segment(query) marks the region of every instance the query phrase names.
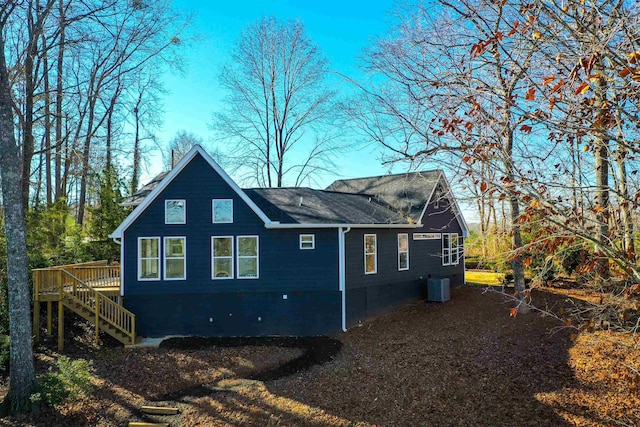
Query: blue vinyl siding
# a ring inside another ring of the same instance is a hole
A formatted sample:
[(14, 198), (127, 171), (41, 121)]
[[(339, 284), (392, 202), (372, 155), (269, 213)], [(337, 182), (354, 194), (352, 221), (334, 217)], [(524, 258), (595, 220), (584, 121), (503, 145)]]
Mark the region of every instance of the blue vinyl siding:
[[(321, 330), (308, 325), (327, 324), (325, 316), (335, 316), (338, 322), (333, 331), (339, 330), (340, 307), (339, 302), (337, 231), (332, 229), (316, 230), (267, 230), (262, 221), (211, 167), (201, 156), (197, 155), (191, 161), (124, 232), (124, 305), (136, 314), (141, 336), (154, 324), (152, 332), (162, 329), (168, 332), (176, 329), (175, 324), (187, 325), (179, 333), (199, 335), (218, 330), (186, 318), (221, 318), (228, 304), (238, 304), (238, 310), (245, 310), (247, 299), (252, 292), (251, 304), (258, 311), (280, 313), (260, 323), (259, 328), (266, 334), (278, 334), (281, 329), (293, 334), (294, 327), (278, 325), (276, 319), (287, 319), (285, 310), (273, 306), (273, 301), (282, 300), (282, 294), (296, 292), (322, 296), (314, 307), (310, 298), (300, 296), (299, 301), (306, 301), (296, 313), (309, 318), (299, 320), (298, 332)], [(172, 236), (186, 236), (186, 279), (173, 281), (161, 280), (137, 281), (137, 238), (149, 236), (167, 237)], [(246, 236), (259, 236), (259, 279), (211, 280), (211, 236)], [(164, 224), (164, 203), (165, 199), (184, 199), (186, 203), (186, 224)], [(233, 224), (212, 224), (212, 199), (233, 199)], [(299, 234), (315, 234), (315, 250), (299, 250)], [(251, 335), (251, 329), (248, 323), (215, 334), (228, 334), (232, 330), (242, 335)], [(239, 299), (233, 295), (245, 295)]]
[[(426, 298), (426, 286), (428, 278), (449, 278), (452, 287), (463, 284), (464, 268), (462, 259), (458, 265), (442, 266), (442, 240), (413, 240), (413, 233), (462, 233), (461, 227), (450, 209), (443, 209), (442, 202), (437, 210), (432, 206), (427, 207), (421, 228), (411, 229), (352, 229), (346, 236), (346, 280), (347, 324), (352, 325), (358, 321), (404, 303)], [(364, 274), (364, 234), (377, 234), (377, 274)], [(406, 232), (409, 236), (409, 270), (398, 272), (398, 250), (397, 235)]]
[[(341, 299), (338, 274), (338, 233), (336, 229), (266, 229), (264, 223), (198, 153), (174, 179), (123, 233), (124, 257), (124, 305), (137, 315), (138, 335), (150, 337), (172, 334), (214, 336), (290, 335), (306, 336), (339, 332), (341, 324)], [(441, 240), (413, 240), (413, 233), (461, 233), (460, 224), (441, 202), (440, 207), (428, 206), (420, 229), (350, 229), (345, 240), (347, 322), (350, 324), (397, 305), (425, 297), (427, 278), (449, 277), (453, 286), (463, 283), (463, 264), (442, 267)], [(186, 280), (138, 280), (138, 237), (160, 237), (161, 267), (164, 237), (184, 236), (186, 240)], [(259, 236), (259, 279), (240, 279), (212, 280), (211, 236), (234, 237), (234, 265), (237, 261), (237, 236)], [(364, 234), (377, 234), (377, 273), (364, 274)], [(186, 224), (165, 224), (165, 203), (168, 199), (186, 201)], [(231, 199), (233, 203), (233, 223), (212, 223), (212, 199)], [(398, 271), (398, 237), (401, 232), (409, 235), (409, 270)], [(300, 250), (300, 234), (314, 234), (316, 247), (311, 250)]]

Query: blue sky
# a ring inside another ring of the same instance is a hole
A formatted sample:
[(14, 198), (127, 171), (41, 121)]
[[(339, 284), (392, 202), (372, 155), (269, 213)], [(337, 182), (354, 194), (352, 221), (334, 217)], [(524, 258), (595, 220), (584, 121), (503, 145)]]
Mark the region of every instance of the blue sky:
[[(194, 43), (184, 52), (185, 62), (185, 75), (167, 73), (164, 78), (164, 85), (168, 93), (165, 98), (163, 127), (157, 134), (161, 143), (166, 144), (180, 130), (184, 129), (210, 141), (214, 134), (209, 128), (213, 112), (218, 108), (224, 95), (216, 80), (219, 69), (228, 59), (234, 43), (243, 29), (263, 16), (273, 16), (281, 20), (300, 19), (305, 25), (307, 34), (323, 51), (330, 61), (333, 70), (357, 79), (361, 76), (358, 66), (358, 56), (378, 36), (383, 36), (390, 29), (391, 19), (389, 13), (393, 7), (393, 0), (358, 1), (338, 1), (334, 0), (314, 1), (260, 0), (212, 1), (174, 0), (174, 8), (193, 14), (193, 31), (199, 35), (199, 41)], [(320, 185), (327, 185), (335, 179), (385, 174), (389, 169), (380, 162), (381, 150), (378, 146), (367, 146), (350, 152), (337, 161), (336, 176), (320, 178)], [(142, 181), (162, 170), (161, 156), (157, 153), (149, 159), (149, 168)]]

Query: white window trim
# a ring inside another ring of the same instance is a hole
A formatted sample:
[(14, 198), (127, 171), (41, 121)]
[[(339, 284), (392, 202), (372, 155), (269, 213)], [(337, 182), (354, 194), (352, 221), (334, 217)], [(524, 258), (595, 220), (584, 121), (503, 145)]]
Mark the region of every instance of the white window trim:
[[(162, 262), (163, 269), (163, 280), (168, 281), (178, 281), (182, 280), (182, 281), (186, 280), (187, 274), (186, 263), (187, 253), (186, 255), (187, 250), (186, 236), (165, 236), (163, 239), (163, 248), (162, 253), (163, 263)], [(166, 278), (166, 270), (167, 272), (166, 265), (167, 260), (166, 251), (166, 243), (168, 239), (183, 239), (184, 241), (183, 246), (184, 252), (182, 257), (171, 257), (168, 259), (178, 259), (182, 258), (184, 266), (184, 276), (180, 278)]]
[[(260, 262), (259, 260), (260, 256), (259, 235), (244, 235), (242, 236), (236, 236), (236, 275), (237, 279), (248, 280), (252, 280), (259, 279), (260, 273)], [(239, 253), (239, 242), (238, 244), (240, 238), (256, 238), (256, 256), (240, 256)], [(242, 277), (239, 270), (240, 268), (240, 258), (256, 258), (256, 276), (252, 277)]]
[[(161, 280), (161, 261), (160, 263), (162, 248), (159, 236), (152, 236), (150, 237), (138, 237), (138, 243), (137, 254), (138, 262), (137, 281), (157, 281)], [(158, 244), (158, 256), (154, 258), (144, 258), (144, 260), (153, 259), (157, 259), (158, 263), (158, 276), (155, 278), (142, 278), (141, 275), (142, 267), (141, 246), (141, 240), (157, 240)]]
[[(235, 278), (235, 259), (234, 255), (235, 245), (235, 240), (233, 236), (211, 236), (211, 276), (212, 280), (227, 280)], [(226, 277), (215, 277), (214, 260), (217, 258), (231, 258), (231, 267), (230, 276)], [(214, 257), (214, 239), (231, 239), (231, 256), (222, 256)]]
[[(451, 237), (449, 233), (444, 233), (443, 232), (441, 241), (442, 249), (442, 264), (443, 266), (447, 266), (451, 265), (451, 245), (450, 241)], [(445, 238), (447, 239), (448, 243), (446, 247), (445, 246)], [(445, 257), (445, 253), (446, 251), (446, 255)]]
[[(398, 252), (397, 258), (398, 264), (398, 271), (405, 271), (409, 270), (409, 237), (407, 233), (399, 233), (397, 237), (398, 241), (398, 246), (397, 244)], [(400, 248), (400, 242), (401, 236), (405, 236), (407, 244), (407, 248), (406, 251), (401, 251)], [(407, 264), (405, 268), (401, 268), (401, 259), (400, 255), (403, 253), (406, 253), (406, 256)]]
[[(224, 224), (233, 223), (234, 221), (234, 206), (233, 199), (212, 199), (211, 208), (212, 206), (212, 214), (211, 219), (213, 224)], [(220, 201), (227, 201), (231, 202), (231, 220), (229, 221), (215, 221), (215, 202), (219, 202)]]
[[(313, 234), (300, 234), (299, 237), (299, 249), (302, 250), (311, 250), (315, 249), (315, 235)], [(303, 238), (306, 238), (304, 237), (309, 237), (312, 239), (309, 241), (305, 241), (304, 243), (311, 243), (311, 247), (304, 247), (303, 245)]]
[[(186, 224), (186, 220), (187, 214), (186, 210), (187, 208), (186, 199), (167, 199), (164, 206), (165, 208), (164, 212), (164, 216), (165, 224), (168, 225), (182, 224)], [(168, 222), (167, 219), (167, 206), (169, 202), (183, 202), (184, 208), (184, 220), (181, 222)]]
[[(458, 233), (452, 233), (451, 232), (449, 242), (450, 240), (450, 249), (451, 265), (458, 265), (459, 263), (459, 258), (458, 237)], [(456, 249), (455, 247), (455, 251), (456, 253), (455, 256), (455, 262), (453, 262), (454, 257), (453, 244), (455, 238)]]
[[(377, 274), (377, 234), (364, 234), (364, 241), (363, 239), (364, 246), (363, 250), (364, 254), (364, 269), (365, 275), (370, 274)], [(372, 254), (374, 255), (374, 271), (367, 272), (367, 266), (366, 262), (367, 256)], [(367, 247), (366, 243), (367, 237), (374, 237), (374, 252), (370, 253), (367, 252)]]

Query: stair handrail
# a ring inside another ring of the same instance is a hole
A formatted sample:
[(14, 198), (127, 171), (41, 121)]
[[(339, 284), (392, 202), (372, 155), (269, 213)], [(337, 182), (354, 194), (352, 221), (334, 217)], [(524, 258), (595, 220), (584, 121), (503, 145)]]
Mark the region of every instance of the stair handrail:
[(85, 307), (86, 309), (95, 314), (96, 334), (99, 329), (100, 319), (111, 325), (124, 334), (129, 337), (131, 343), (135, 343), (135, 314), (110, 299), (89, 285), (84, 282), (73, 274), (66, 270), (59, 270), (72, 279), (72, 286), (62, 286), (61, 291), (75, 302)]

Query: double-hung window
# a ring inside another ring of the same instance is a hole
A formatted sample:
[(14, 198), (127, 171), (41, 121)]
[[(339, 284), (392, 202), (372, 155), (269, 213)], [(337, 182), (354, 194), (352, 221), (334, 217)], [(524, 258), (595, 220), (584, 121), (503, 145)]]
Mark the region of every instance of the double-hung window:
[(314, 249), (315, 247), (315, 235), (313, 234), (301, 234), (299, 237), (299, 247), (301, 250), (310, 249)]
[(409, 241), (408, 234), (398, 234), (398, 270), (400, 271), (409, 270)]
[(364, 234), (364, 264), (365, 274), (375, 274), (377, 271), (377, 238), (376, 234)]
[(442, 233), (442, 266), (451, 265), (459, 265), (459, 260), (463, 245), (463, 240), (459, 237), (457, 233)]
[(442, 233), (442, 264), (443, 266), (450, 265), (451, 263), (451, 258), (450, 253), (451, 247), (450, 238), (450, 234), (446, 233)]
[(164, 237), (164, 280), (182, 280), (186, 279), (186, 237)]
[(458, 249), (458, 234), (456, 233), (452, 233), (450, 238), (451, 244), (451, 264), (453, 265), (457, 265), (458, 263), (459, 256)]
[(225, 236), (221, 237), (212, 237), (212, 279), (216, 280), (221, 279), (234, 279), (234, 259), (233, 255), (234, 249), (234, 239), (230, 236)]
[(160, 280), (160, 237), (140, 237), (138, 240), (138, 280)]
[(258, 273), (259, 271), (259, 245), (258, 236), (237, 236), (237, 275), (238, 279), (254, 279), (259, 277)]

